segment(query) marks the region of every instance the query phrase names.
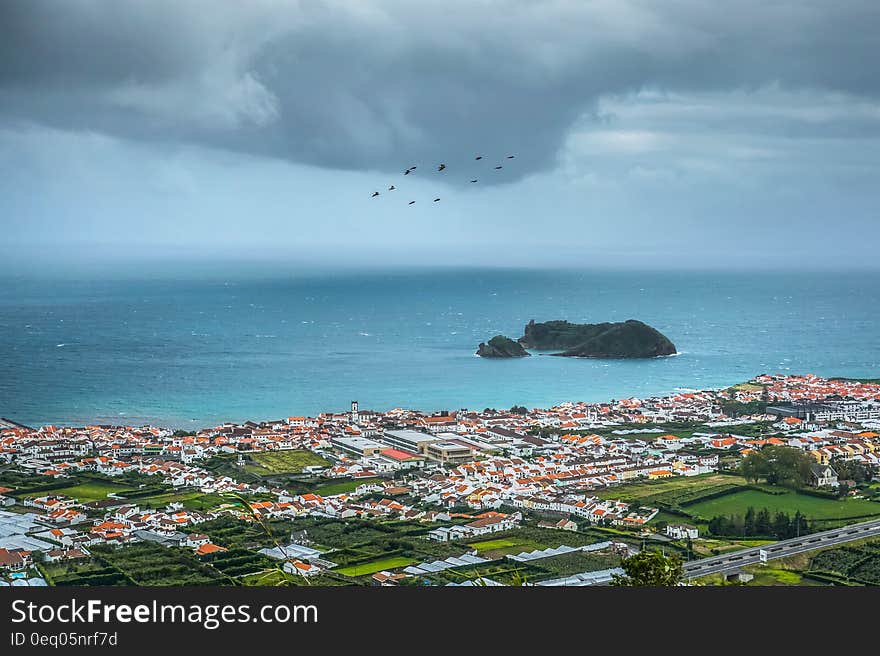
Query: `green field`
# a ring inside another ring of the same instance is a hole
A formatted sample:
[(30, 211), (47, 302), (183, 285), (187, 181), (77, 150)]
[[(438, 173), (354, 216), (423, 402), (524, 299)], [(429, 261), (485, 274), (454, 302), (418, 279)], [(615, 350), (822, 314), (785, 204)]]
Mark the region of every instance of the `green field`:
[(174, 491), (138, 498), (132, 498), (130, 502), (136, 504), (143, 508), (149, 508), (160, 510), (169, 504), (175, 502), (180, 503), (186, 508), (191, 510), (206, 511), (215, 510), (223, 504), (240, 505), (239, 501), (234, 498), (221, 496), (217, 494), (207, 494), (191, 489), (183, 491)]
[(472, 543), (469, 545), (479, 551), (485, 551), (515, 546), (519, 545), (522, 541), (515, 538), (503, 538), (499, 539), (488, 540)]
[(874, 515), (880, 516), (880, 503), (864, 499), (829, 499), (788, 491), (778, 495), (774, 495), (757, 490), (744, 490), (724, 496), (704, 501), (688, 506), (687, 510), (693, 514), (707, 519), (719, 515), (743, 515), (750, 505), (758, 510), (766, 507), (771, 513), (782, 511), (792, 515), (798, 510), (809, 519), (832, 520)]
[(605, 499), (617, 499), (636, 502), (658, 495), (683, 490), (690, 492), (695, 490), (729, 484), (743, 485), (747, 483), (745, 479), (739, 476), (723, 474), (708, 474), (692, 477), (676, 477), (652, 481), (642, 481), (627, 483), (597, 491), (596, 495)]
[(359, 486), (366, 483), (374, 483), (383, 479), (378, 478), (364, 478), (360, 479), (347, 479), (342, 481), (326, 483), (315, 488), (313, 493), (324, 496), (330, 496), (354, 491)]
[(523, 538), (510, 537), (483, 541), (469, 544), (468, 546), (474, 548), (482, 555), (496, 558), (510, 554), (517, 554), (526, 551), (532, 551), (546, 548), (545, 545), (534, 540)]
[(244, 468), (247, 472), (259, 475), (272, 475), (294, 473), (301, 473), (306, 466), (328, 466), (332, 463), (326, 459), (308, 450), (286, 450), (282, 451), (257, 453), (250, 456), (250, 462), (246, 464)]
[(478, 553), (483, 557), (491, 559), (497, 559), (507, 555), (544, 549), (548, 547), (547, 543), (540, 542), (532, 539), (512, 537), (485, 541), (469, 544), (470, 547), (477, 549)]
[(339, 573), (350, 577), (369, 575), (380, 571), (393, 569), (407, 566), (417, 562), (411, 558), (401, 557), (393, 557), (334, 570)]
[(105, 499), (108, 493), (118, 493), (124, 491), (131, 490), (131, 486), (119, 485), (108, 482), (98, 481), (90, 481), (68, 487), (49, 490), (50, 491), (36, 492), (23, 494), (21, 498), (31, 498), (40, 497), (48, 495), (62, 495), (75, 498), (84, 503)]
[(497, 559), (507, 555), (556, 547), (563, 545), (578, 547), (609, 539), (609, 536), (601, 532), (572, 532), (526, 526), (500, 534), (496, 537), (468, 543), (467, 546), (477, 550), (482, 557)]

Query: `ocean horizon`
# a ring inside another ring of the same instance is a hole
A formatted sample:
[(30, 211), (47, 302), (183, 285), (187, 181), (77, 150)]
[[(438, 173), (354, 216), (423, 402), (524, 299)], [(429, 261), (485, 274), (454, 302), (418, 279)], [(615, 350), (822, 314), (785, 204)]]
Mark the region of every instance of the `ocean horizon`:
[[(378, 270), (298, 273), (268, 268), (256, 272), (201, 275), (164, 269), (160, 275), (38, 277), (21, 274), (0, 279), (0, 415), (25, 424), (150, 423), (181, 428), (345, 410), (353, 399), (364, 409), (387, 410), (398, 406), (427, 411), (510, 406), (546, 407), (566, 401), (597, 401), (668, 394), (677, 390), (726, 387), (766, 372), (868, 378), (880, 377), (880, 272), (621, 271), (472, 269)], [(648, 360), (607, 360), (549, 357), (491, 360), (475, 356), (478, 343), (500, 333), (517, 339), (529, 320), (565, 319), (576, 322), (622, 321), (639, 318), (667, 335), (676, 345), (679, 355)]]

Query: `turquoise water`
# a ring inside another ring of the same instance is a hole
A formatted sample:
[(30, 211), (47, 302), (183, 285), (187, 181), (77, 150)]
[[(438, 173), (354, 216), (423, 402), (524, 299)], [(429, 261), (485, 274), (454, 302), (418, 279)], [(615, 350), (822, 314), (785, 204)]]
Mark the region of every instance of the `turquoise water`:
[[(191, 427), (227, 420), (259, 419), (343, 409), (355, 398), (365, 408), (413, 407), (423, 410), (548, 405), (567, 400), (594, 400), (667, 393), (679, 388), (715, 387), (735, 383), (767, 371), (880, 378), (880, 273), (743, 273), (448, 270), (413, 272), (369, 272), (328, 275), (215, 276), (201, 279), (39, 280), (20, 277), (0, 279), (0, 415), (26, 423), (145, 422)], [(595, 322), (638, 318), (659, 328), (677, 344), (679, 356), (646, 361), (615, 361), (538, 357), (515, 360), (486, 360), (473, 356), (478, 343), (500, 332), (517, 338), (529, 318)]]

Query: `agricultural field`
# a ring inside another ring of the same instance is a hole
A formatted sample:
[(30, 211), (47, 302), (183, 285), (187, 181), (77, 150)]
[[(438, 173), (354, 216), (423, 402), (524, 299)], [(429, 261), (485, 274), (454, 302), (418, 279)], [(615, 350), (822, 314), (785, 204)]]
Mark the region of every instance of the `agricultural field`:
[(233, 582), (217, 570), (201, 562), (188, 550), (166, 547), (153, 543), (138, 543), (119, 549), (100, 547), (93, 547), (93, 555), (98, 562), (117, 571), (129, 579), (134, 585), (143, 586), (193, 585), (227, 585)]
[(340, 481), (332, 481), (318, 486), (312, 490), (316, 494), (323, 496), (331, 496), (344, 493), (353, 492), (359, 485), (378, 482), (384, 479), (378, 478), (364, 478), (362, 479), (347, 479)]
[(392, 557), (351, 566), (341, 568), (334, 570), (340, 574), (352, 577), (368, 575), (381, 571), (405, 567), (417, 562), (412, 558), (402, 557)]
[[(575, 547), (583, 546), (610, 539), (621, 539), (616, 535), (595, 529), (582, 532), (574, 532), (540, 528), (532, 526), (523, 526), (518, 529), (497, 534), (491, 537), (482, 537), (467, 543), (466, 547), (476, 549), (481, 557), (493, 559), (501, 558), (507, 555), (549, 548), (553, 548), (563, 545)], [(626, 536), (632, 539), (631, 533)]]
[(330, 466), (330, 461), (308, 450), (285, 450), (283, 451), (267, 452), (252, 454), (249, 462), (245, 464), (244, 468), (247, 472), (261, 476), (270, 475), (301, 473), (306, 466)]
[(619, 566), (621, 559), (619, 555), (615, 554), (604, 552), (575, 552), (531, 562), (529, 564), (542, 572), (537, 575), (537, 580), (548, 578), (556, 578), (591, 571), (607, 569)]
[(781, 511), (792, 515), (798, 510), (810, 520), (838, 520), (874, 516), (880, 516), (880, 503), (864, 499), (832, 499), (803, 494), (787, 489), (781, 494), (773, 494), (753, 489), (747, 489), (730, 494), (688, 505), (687, 512), (706, 519), (720, 515), (743, 515), (750, 505), (757, 510), (767, 507), (771, 514)]
[(213, 543), (231, 550), (238, 549), (245, 549), (255, 547), (260, 548), (273, 545), (273, 539), (285, 544), (289, 541), (290, 533), (293, 528), (293, 523), (288, 520), (271, 519), (265, 523), (272, 535), (267, 534), (266, 529), (259, 522), (249, 522), (228, 516), (224, 516), (219, 518), (198, 524), (198, 532), (208, 535)]
[(713, 488), (724, 485), (746, 485), (747, 481), (739, 476), (727, 474), (706, 474), (693, 477), (676, 477), (652, 481), (642, 481), (627, 483), (597, 491), (595, 495), (607, 499), (619, 499), (630, 502), (647, 503), (653, 498), (661, 495), (665, 497), (677, 494), (691, 496), (709, 488)]
[(202, 558), (202, 561), (230, 578), (244, 577), (252, 574), (269, 570), (277, 566), (277, 561), (256, 552), (244, 549), (230, 549), (229, 551), (212, 553)]
[(226, 497), (216, 494), (207, 494), (192, 489), (188, 490), (165, 492), (140, 498), (134, 498), (130, 501), (144, 508), (162, 509), (170, 503), (181, 503), (186, 509), (201, 511), (207, 511), (216, 510), (222, 506), (240, 506), (241, 502), (233, 497)]
[(21, 495), (21, 498), (33, 498), (48, 495), (62, 495), (78, 499), (82, 503), (86, 503), (101, 500), (106, 498), (108, 493), (119, 493), (132, 490), (131, 486), (116, 484), (99, 480), (89, 480), (73, 485), (41, 492), (29, 492)]
[(545, 544), (528, 538), (520, 537), (509, 537), (507, 538), (491, 539), (470, 543), (469, 546), (477, 550), (478, 554), (482, 557), (493, 559), (500, 558), (509, 554), (516, 554), (527, 551), (532, 551), (547, 548)]
[(837, 583), (845, 585), (863, 585), (876, 586), (880, 585), (880, 541), (875, 540), (859, 544), (843, 546), (821, 551), (811, 558), (805, 575), (832, 583)]
[(44, 577), (50, 585), (61, 586), (95, 586), (132, 585), (132, 581), (114, 567), (105, 565), (93, 559), (66, 562), (42, 563), (39, 567)]

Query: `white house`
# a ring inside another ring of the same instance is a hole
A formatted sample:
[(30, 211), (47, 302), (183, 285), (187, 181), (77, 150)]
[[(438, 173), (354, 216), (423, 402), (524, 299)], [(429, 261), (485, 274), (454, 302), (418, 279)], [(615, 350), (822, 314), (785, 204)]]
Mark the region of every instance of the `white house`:
[(819, 487), (839, 487), (838, 476), (835, 470), (831, 467), (826, 465), (815, 464), (811, 466), (811, 481), (814, 486)]
[(668, 524), (665, 531), (666, 535), (674, 539), (696, 539), (699, 535), (697, 527), (685, 524)]

